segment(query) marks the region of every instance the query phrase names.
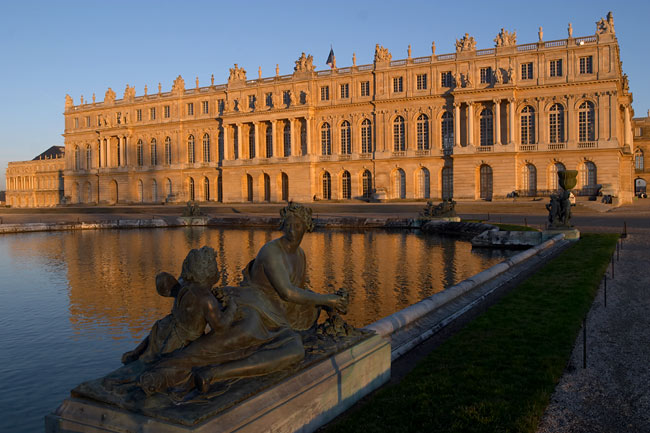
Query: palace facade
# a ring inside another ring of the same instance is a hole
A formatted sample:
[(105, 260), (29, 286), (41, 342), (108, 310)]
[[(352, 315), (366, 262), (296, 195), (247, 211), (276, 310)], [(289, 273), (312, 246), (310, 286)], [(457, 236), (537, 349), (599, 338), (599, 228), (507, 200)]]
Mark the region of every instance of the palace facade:
[(357, 65), (353, 55), (352, 66), (315, 71), (312, 56), (301, 55), (291, 75), (264, 77), (249, 79), (245, 70), (235, 64), (226, 83), (200, 87), (198, 78), (191, 88), (179, 75), (170, 91), (147, 92), (139, 96), (128, 84), (121, 99), (109, 88), (102, 102), (84, 101), (77, 105), (66, 95), (64, 137), (66, 150), (65, 193), (72, 203), (141, 203), (178, 202), (188, 200), (234, 202), (441, 198), (478, 199), (501, 198), (514, 191), (522, 195), (546, 195), (557, 188), (557, 170), (574, 169), (580, 172), (577, 189), (584, 194), (594, 194), (598, 185), (621, 202), (631, 201), (634, 189), (634, 168), (631, 97), (621, 62), (611, 13), (597, 23), (595, 35), (573, 38), (571, 25), (566, 39), (545, 41), (540, 27), (538, 42), (517, 45), (516, 34), (502, 29), (495, 39), (495, 48), (476, 50), (476, 40), (467, 34), (457, 42), (454, 54), (437, 54), (433, 43), (430, 56), (412, 57), (410, 45), (405, 59), (395, 60), (387, 49), (376, 45), (373, 64)]
[(64, 198), (64, 183), (63, 176), (65, 168), (65, 148), (61, 146), (53, 146), (30, 161), (9, 162), (6, 172), (6, 204), (13, 207), (52, 207), (62, 203)]
[(634, 178), (635, 195), (644, 194), (648, 195), (647, 185), (650, 180), (650, 169), (645, 160), (645, 155), (650, 155), (650, 110), (648, 110), (646, 117), (633, 118), (634, 132), (634, 168), (635, 180)]

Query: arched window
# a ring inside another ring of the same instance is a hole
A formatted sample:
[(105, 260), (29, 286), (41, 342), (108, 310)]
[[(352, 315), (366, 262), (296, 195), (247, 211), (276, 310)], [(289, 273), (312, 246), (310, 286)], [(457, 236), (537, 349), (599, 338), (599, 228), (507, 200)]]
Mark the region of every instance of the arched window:
[(535, 136), (535, 109), (531, 106), (527, 106), (522, 109), (521, 115), (521, 144), (528, 145), (536, 143)]
[(143, 143), (141, 139), (140, 138), (137, 142), (136, 148), (137, 160), (137, 165), (139, 166), (143, 166), (144, 162), (143, 153)]
[(594, 104), (589, 101), (585, 101), (579, 106), (578, 113), (578, 125), (579, 129), (578, 134), (578, 141), (580, 142), (595, 141), (595, 113)]
[(266, 172), (263, 176), (264, 188), (264, 200), (268, 202), (270, 201), (271, 197), (271, 186), (270, 177)]
[(347, 120), (343, 121), (340, 127), (340, 140), (341, 148), (340, 150), (341, 154), (347, 155), (351, 153), (351, 135), (350, 124)]
[(208, 133), (203, 134), (203, 162), (210, 162), (211, 160), (210, 141), (210, 137)]
[(291, 155), (291, 125), (289, 121), (286, 121), (284, 126), (283, 135), (284, 153), (284, 157), (287, 157)]
[(273, 156), (273, 131), (271, 123), (267, 123), (266, 128), (266, 132), (265, 136), (266, 140), (266, 158), (269, 158)]
[(209, 201), (210, 199), (210, 182), (208, 178), (206, 177), (204, 177), (203, 188), (203, 193), (204, 201)]
[(481, 111), (480, 116), (480, 146), (490, 146), (494, 144), (493, 125), (493, 115), (490, 109), (485, 108)]
[(195, 163), (195, 140), (193, 135), (189, 135), (188, 137), (187, 144), (188, 163)]
[(87, 145), (86, 148), (86, 169), (91, 169), (92, 167), (92, 149), (90, 145)]
[(405, 146), (405, 129), (404, 118), (398, 115), (393, 122), (393, 143), (395, 152), (401, 151), (405, 151), (406, 147)]
[(331, 198), (331, 178), (330, 174), (326, 171), (325, 171), (322, 176), (322, 198), (325, 200), (330, 200)]
[(404, 171), (400, 167), (394, 172), (393, 187), (393, 197), (402, 199), (406, 197), (406, 176)]
[(326, 121), (321, 127), (321, 155), (331, 155), (331, 136), (330, 125)]
[(453, 167), (444, 167), (441, 174), (442, 188), (442, 200), (451, 199), (453, 196)]
[(595, 195), (597, 191), (597, 169), (595, 164), (591, 161), (585, 161), (582, 172), (582, 178), (583, 190), (586, 194), (591, 195)]
[(488, 164), (483, 164), (480, 168), (480, 198), (486, 200), (491, 200), (493, 188), (492, 189), (493, 174), (492, 169)]
[(441, 130), (442, 142), (443, 148), (448, 149), (454, 146), (454, 132), (453, 115), (450, 111), (446, 111), (442, 116), (441, 123)]
[(638, 196), (641, 194), (646, 194), (647, 192), (647, 183), (644, 179), (640, 178), (636, 178), (638, 179), (635, 179), (635, 195)]
[(188, 186), (189, 188), (188, 194), (189, 196), (189, 200), (194, 201), (195, 199), (195, 186), (193, 178), (190, 177)]
[(429, 119), (425, 114), (421, 114), (417, 119), (417, 150), (429, 150)]
[(152, 138), (150, 145), (150, 165), (152, 166), (156, 166), (157, 164), (157, 142), (155, 138)]
[(142, 180), (138, 180), (137, 187), (137, 195), (138, 193), (137, 199), (140, 203), (144, 202), (144, 188)]
[(252, 125), (249, 127), (249, 131), (248, 138), (249, 138), (248, 143), (249, 152), (248, 153), (249, 159), (252, 159), (256, 157), (255, 135), (255, 127), (256, 126)]
[(171, 165), (172, 158), (171, 157), (171, 138), (166, 136), (165, 141), (164, 147), (165, 157), (165, 164), (167, 165)]
[(289, 181), (288, 176), (287, 174), (283, 172), (281, 176), (281, 179), (282, 201), (288, 201), (289, 199)]
[(152, 181), (152, 190), (151, 188), (152, 196), (152, 202), (157, 202), (158, 200), (158, 194), (157, 183), (155, 179), (153, 180)]
[(371, 198), (372, 194), (372, 176), (370, 171), (366, 169), (363, 173), (362, 178), (362, 193), (363, 197), (367, 199)]
[(524, 165), (523, 172), (523, 189), (524, 195), (529, 196), (535, 196), (537, 191), (537, 171), (535, 166), (531, 163)]
[(423, 167), (417, 172), (418, 180), (417, 178), (418, 188), (418, 194), (419, 198), (430, 198), (430, 173), (428, 169)]
[(74, 151), (74, 169), (76, 170), (80, 170), (80, 150), (79, 146), (75, 146)]
[(167, 185), (166, 191), (167, 197), (166, 197), (168, 200), (172, 198), (173, 194), (172, 182), (171, 179), (167, 178), (166, 183), (167, 183), (166, 187)]
[(247, 189), (247, 201), (252, 202), (253, 200), (253, 179), (251, 175), (247, 173), (246, 178), (247, 185), (246, 183)]
[(635, 154), (635, 169), (638, 170), (643, 170), (644, 168), (644, 154), (642, 150), (640, 149), (636, 149)]
[(550, 167), (549, 178), (549, 189), (554, 191), (558, 189), (558, 171), (566, 171), (565, 165), (560, 162), (556, 162)]
[(351, 177), (349, 172), (345, 170), (342, 174), (341, 179), (341, 184), (342, 198), (345, 199), (350, 199), (351, 197)]
[(368, 153), (372, 152), (372, 136), (371, 121), (365, 118), (361, 124), (361, 153)]
[(564, 132), (564, 110), (562, 104), (556, 103), (550, 108), (549, 112), (549, 143), (565, 143)]

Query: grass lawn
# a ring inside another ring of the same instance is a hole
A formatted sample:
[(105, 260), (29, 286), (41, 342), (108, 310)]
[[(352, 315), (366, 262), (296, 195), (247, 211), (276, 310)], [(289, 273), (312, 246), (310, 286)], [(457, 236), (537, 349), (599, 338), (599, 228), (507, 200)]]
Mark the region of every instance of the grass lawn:
[(448, 340), (417, 365), (400, 383), (380, 390), (364, 405), (328, 428), (327, 432), (534, 432), (553, 391), (565, 368), (583, 319), (592, 303), (599, 284), (614, 250), (618, 234), (596, 235), (585, 234), (580, 241), (571, 246), (462, 330)]

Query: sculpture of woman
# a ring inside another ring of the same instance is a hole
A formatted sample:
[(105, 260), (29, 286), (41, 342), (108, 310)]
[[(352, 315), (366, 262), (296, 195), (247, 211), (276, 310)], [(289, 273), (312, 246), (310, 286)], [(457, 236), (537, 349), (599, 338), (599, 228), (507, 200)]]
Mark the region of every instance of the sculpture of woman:
[(207, 392), (213, 382), (229, 379), (262, 375), (284, 369), (304, 359), (304, 349), (301, 337), (297, 331), (307, 330), (315, 324), (320, 312), (320, 306), (345, 313), (348, 299), (338, 294), (320, 294), (304, 289), (306, 261), (304, 252), (300, 247), (304, 232), (312, 230), (311, 209), (291, 203), (281, 211), (283, 236), (264, 245), (243, 271), (244, 279), (239, 286), (219, 289), (227, 303), (234, 302), (236, 311), (230, 325), (202, 335), (185, 347), (151, 365), (140, 377), (138, 382), (145, 393), (163, 392), (172, 387), (191, 388), (195, 385), (202, 392)]

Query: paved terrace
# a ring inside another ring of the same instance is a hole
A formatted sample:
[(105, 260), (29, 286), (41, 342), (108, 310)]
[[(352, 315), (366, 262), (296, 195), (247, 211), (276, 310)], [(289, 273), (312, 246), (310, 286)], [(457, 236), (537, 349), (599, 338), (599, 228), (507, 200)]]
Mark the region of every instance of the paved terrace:
[[(587, 317), (587, 369), (583, 368), (582, 332), (578, 337), (570, 361), (539, 426), (538, 433), (575, 432), (650, 432), (650, 340), (648, 332), (650, 327), (650, 275), (647, 271), (650, 256), (650, 200), (636, 200), (633, 204), (616, 208), (593, 202), (579, 202), (575, 208), (573, 222), (583, 232), (621, 232), (626, 223), (628, 236), (621, 244), (620, 259), (614, 258), (614, 279), (610, 267), (607, 274), (608, 284), (606, 308), (602, 286)], [(180, 215), (182, 206), (132, 206), (128, 207), (70, 207), (41, 210), (0, 209), (0, 219), (5, 223), (92, 221), (123, 219), (137, 219)], [(526, 224), (542, 227), (546, 220), (545, 201), (518, 199), (514, 201), (474, 202), (461, 202), (456, 206), (460, 216), (467, 219), (487, 219), (491, 222)], [(423, 202), (409, 203), (316, 203), (311, 206), (317, 216), (415, 217), (424, 206)], [(238, 205), (212, 205), (201, 208), (211, 216), (276, 215), (281, 205), (242, 204)]]

